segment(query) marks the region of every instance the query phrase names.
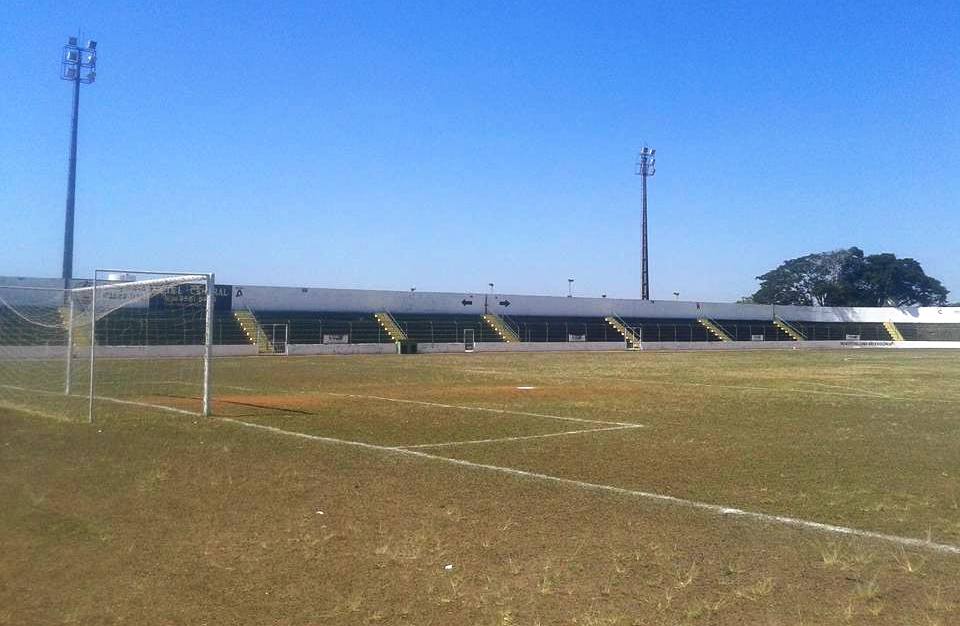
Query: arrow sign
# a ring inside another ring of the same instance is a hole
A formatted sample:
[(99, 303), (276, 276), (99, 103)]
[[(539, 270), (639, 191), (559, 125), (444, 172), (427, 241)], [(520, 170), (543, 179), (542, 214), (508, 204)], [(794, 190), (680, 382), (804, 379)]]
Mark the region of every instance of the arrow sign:
[(504, 301), (499, 301), (499, 305), (507, 307), (510, 306), (510, 301), (508, 300), (502, 300)]
[(461, 302), (462, 305), (465, 306), (472, 305), (473, 303), (473, 301), (465, 298)]

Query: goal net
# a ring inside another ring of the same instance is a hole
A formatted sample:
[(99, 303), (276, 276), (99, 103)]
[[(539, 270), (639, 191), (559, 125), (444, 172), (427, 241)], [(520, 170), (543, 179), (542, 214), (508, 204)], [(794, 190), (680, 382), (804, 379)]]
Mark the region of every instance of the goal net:
[(95, 415), (130, 414), (138, 408), (209, 415), (213, 305), (211, 274), (111, 274), (104, 278), (98, 272), (93, 280), (66, 290), (33, 284), (0, 284), (0, 406), (50, 416), (74, 420), (93, 419)]

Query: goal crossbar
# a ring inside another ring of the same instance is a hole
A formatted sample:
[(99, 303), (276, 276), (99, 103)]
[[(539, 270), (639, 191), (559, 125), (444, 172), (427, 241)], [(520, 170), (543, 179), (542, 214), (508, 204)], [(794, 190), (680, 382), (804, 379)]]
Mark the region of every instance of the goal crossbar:
[[(185, 274), (171, 277), (130, 281), (105, 281), (101, 284), (96, 284), (92, 286), (72, 288), (68, 291), (75, 292), (86, 292), (94, 290), (101, 291), (112, 289), (117, 289), (135, 287), (142, 287), (149, 288), (180, 284), (191, 282), (207, 281), (213, 274)], [(104, 270), (97, 270), (98, 273)], [(98, 279), (94, 279), (95, 284)]]

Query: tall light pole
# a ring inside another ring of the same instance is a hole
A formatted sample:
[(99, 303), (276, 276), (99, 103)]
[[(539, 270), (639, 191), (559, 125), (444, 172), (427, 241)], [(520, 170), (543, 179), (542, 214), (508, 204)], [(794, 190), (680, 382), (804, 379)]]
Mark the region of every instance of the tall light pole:
[(574, 279), (573, 278), (569, 278), (567, 279), (568, 283), (568, 297), (572, 298), (572, 284), (574, 283)]
[(89, 40), (84, 47), (80, 47), (76, 37), (69, 37), (68, 42), (63, 48), (60, 78), (73, 83), (73, 104), (69, 164), (64, 237), (62, 276), (65, 288), (69, 288), (73, 277), (73, 252), (77, 148), (79, 101), (81, 84), (92, 84), (96, 79), (97, 41)]
[(635, 173), (642, 177), (642, 296), (642, 300), (649, 300), (648, 236), (647, 179), (655, 174), (656, 150), (644, 146), (637, 157)]

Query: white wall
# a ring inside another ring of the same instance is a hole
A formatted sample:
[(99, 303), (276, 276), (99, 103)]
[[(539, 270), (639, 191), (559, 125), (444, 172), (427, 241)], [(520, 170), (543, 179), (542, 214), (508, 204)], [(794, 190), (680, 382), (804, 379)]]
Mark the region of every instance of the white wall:
[[(795, 321), (862, 322), (960, 323), (960, 307), (919, 307), (901, 309), (890, 307), (809, 307), (697, 302), (649, 301), (603, 298), (574, 298), (509, 294), (481, 294), (465, 292), (412, 292), (310, 288), (234, 286), (233, 309), (346, 312), (376, 312), (438, 314), (483, 314), (485, 298), (490, 311), (507, 315), (547, 315), (581, 317), (602, 317), (613, 314), (624, 317), (696, 318), (769, 320), (776, 316)], [(509, 305), (498, 304), (507, 301)]]
[[(488, 294), (473, 292), (421, 292), (233, 285), (233, 309), (345, 312), (376, 312), (438, 314), (483, 314), (485, 299), (491, 312), (508, 315), (548, 315), (578, 317), (602, 317), (613, 314), (625, 317), (697, 318), (769, 320), (776, 316), (793, 321), (939, 323), (960, 323), (960, 307), (913, 307), (909, 308), (877, 307), (809, 307), (700, 302), (648, 301), (606, 298), (574, 298), (509, 294)], [(0, 277), (0, 284), (58, 287), (59, 279)], [(510, 301), (508, 306), (500, 305), (501, 301)]]
[(345, 354), (397, 354), (397, 348), (395, 344), (391, 343), (378, 343), (374, 344), (288, 344), (288, 355), (322, 355)]

